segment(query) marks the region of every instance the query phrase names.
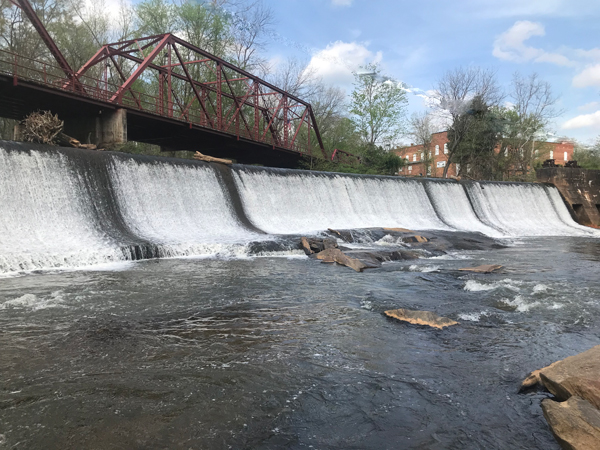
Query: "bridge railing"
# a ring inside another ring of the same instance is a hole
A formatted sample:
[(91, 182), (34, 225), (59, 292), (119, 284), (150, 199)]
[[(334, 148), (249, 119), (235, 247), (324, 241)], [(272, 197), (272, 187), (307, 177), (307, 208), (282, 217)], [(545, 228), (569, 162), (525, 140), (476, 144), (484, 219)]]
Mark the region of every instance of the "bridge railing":
[[(118, 92), (120, 85), (106, 79), (98, 79), (86, 74), (77, 76), (76, 82), (66, 76), (63, 69), (52, 63), (35, 59), (0, 49), (0, 73), (12, 77), (15, 86), (22, 82), (33, 83), (69, 94), (85, 97), (114, 105), (110, 100)], [(165, 109), (165, 99), (160, 96), (130, 88), (120, 99), (119, 106), (140, 111), (183, 123), (191, 127), (201, 127), (215, 129), (214, 119), (211, 127), (209, 116), (198, 109), (187, 108), (183, 105), (171, 101), (169, 107)], [(260, 142), (267, 145), (309, 155), (311, 154), (310, 137), (301, 140), (295, 139), (285, 143), (278, 139), (278, 133), (262, 133), (250, 132), (242, 122), (240, 113), (236, 117), (233, 113), (229, 121), (223, 119), (218, 131), (243, 139)], [(266, 127), (266, 123), (262, 123), (262, 128)], [(280, 129), (279, 134), (284, 134)], [(289, 126), (284, 123), (283, 127)]]

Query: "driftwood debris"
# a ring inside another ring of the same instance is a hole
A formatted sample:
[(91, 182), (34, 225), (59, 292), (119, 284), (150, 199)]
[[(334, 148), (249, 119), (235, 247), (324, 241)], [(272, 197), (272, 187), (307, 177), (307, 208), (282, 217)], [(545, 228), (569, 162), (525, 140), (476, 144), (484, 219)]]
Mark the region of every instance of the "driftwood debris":
[(93, 144), (83, 144), (76, 139), (61, 132), (58, 136), (58, 144), (62, 146), (69, 147), (87, 149), (96, 150), (97, 146)]
[(230, 165), (234, 162), (231, 160), (213, 157), (211, 156), (205, 155), (197, 151), (196, 151), (193, 157), (194, 159), (206, 162), (212, 162)]
[(54, 115), (49, 111), (37, 111), (28, 115), (21, 123), (20, 135), (25, 142), (31, 142), (50, 145), (56, 145), (64, 126), (64, 122), (58, 118), (58, 115)]
[(92, 144), (83, 144), (76, 139), (63, 133), (64, 122), (49, 111), (38, 111), (30, 114), (20, 123), (20, 136), (26, 142), (32, 142), (50, 145), (58, 145), (68, 147), (88, 149), (97, 149), (96, 145)]

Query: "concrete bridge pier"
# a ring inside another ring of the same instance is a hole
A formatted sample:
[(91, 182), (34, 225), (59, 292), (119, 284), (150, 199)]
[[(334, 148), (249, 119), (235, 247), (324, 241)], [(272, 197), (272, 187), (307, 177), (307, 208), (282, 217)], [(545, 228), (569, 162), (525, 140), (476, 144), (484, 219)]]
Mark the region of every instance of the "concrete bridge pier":
[(75, 138), (83, 143), (90, 144), (94, 144), (100, 147), (109, 147), (127, 142), (127, 112), (124, 108), (113, 109), (101, 108), (95, 116), (86, 115), (82, 116), (65, 117), (64, 122), (65, 123), (64, 130), (65, 134)]

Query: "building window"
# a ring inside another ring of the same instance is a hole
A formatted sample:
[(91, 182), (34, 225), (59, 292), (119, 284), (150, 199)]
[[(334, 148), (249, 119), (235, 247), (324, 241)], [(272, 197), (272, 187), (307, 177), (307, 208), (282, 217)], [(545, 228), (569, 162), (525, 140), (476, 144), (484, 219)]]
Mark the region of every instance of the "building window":
[(549, 154), (549, 159), (554, 159), (554, 153), (552, 149)]
[(413, 154), (413, 161), (416, 162), (417, 160), (417, 154), (415, 154), (417, 153)]
[(439, 145), (436, 145), (435, 148), (435, 155), (439, 155)]
[(405, 155), (407, 156), (405, 158), (408, 162), (410, 158), (409, 159), (409, 155)]
[(444, 145), (444, 154), (448, 154), (448, 145), (446, 142)]
[(424, 154), (425, 153), (421, 152), (421, 160), (425, 159), (424, 158)]
[(409, 166), (408, 169), (409, 172), (412, 172), (412, 166)]
[(564, 152), (564, 161), (568, 161), (568, 153), (566, 152)]

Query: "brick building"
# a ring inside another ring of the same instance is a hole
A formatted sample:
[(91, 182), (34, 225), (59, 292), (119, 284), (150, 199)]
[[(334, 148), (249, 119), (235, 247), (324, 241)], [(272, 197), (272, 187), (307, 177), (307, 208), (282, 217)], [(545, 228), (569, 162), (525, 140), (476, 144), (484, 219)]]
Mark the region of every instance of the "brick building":
[[(444, 131), (432, 134), (431, 151), (431, 162), (428, 174), (424, 162), (425, 156), (423, 146), (411, 144), (411, 146), (398, 148), (391, 151), (406, 160), (407, 165), (400, 169), (397, 175), (406, 176), (418, 176), (441, 177), (443, 173), (444, 168), (448, 162), (448, 142), (447, 131)], [(573, 159), (574, 146), (572, 142), (536, 142), (535, 144), (538, 161), (544, 161), (547, 159), (554, 159), (557, 165), (564, 165), (564, 163)], [(451, 163), (448, 172), (448, 176), (457, 176), (457, 164)]]

